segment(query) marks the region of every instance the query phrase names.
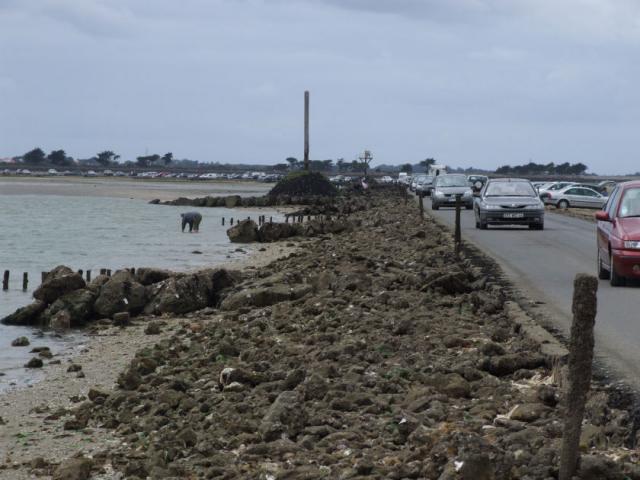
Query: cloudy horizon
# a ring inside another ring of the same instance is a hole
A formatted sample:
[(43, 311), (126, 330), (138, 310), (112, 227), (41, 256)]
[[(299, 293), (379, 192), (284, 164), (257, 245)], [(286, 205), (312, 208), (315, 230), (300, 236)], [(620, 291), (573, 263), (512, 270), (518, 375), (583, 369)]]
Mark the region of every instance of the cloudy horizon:
[(149, 153), (173, 152), (174, 157), (221, 163), (282, 163), (287, 156), (302, 157), (303, 91), (311, 90), (311, 157), (315, 159), (344, 158), (349, 162), (367, 147), (374, 152), (374, 164), (400, 164), (432, 157), (450, 166), (492, 169), (505, 164), (582, 162), (601, 175), (638, 172), (635, 137), (639, 121), (637, 81), (640, 77), (635, 60), (640, 41), (640, 4), (629, 0), (257, 0), (127, 0), (0, 0), (0, 157), (20, 155), (38, 146), (47, 151), (62, 148), (76, 158), (88, 158), (103, 150), (114, 150), (124, 161)]

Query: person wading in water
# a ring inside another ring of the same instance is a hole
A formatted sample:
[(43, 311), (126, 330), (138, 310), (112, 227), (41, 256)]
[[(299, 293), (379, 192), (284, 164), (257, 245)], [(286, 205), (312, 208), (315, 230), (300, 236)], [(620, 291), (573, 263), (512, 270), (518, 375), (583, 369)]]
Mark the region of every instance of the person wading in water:
[(188, 212), (181, 214), (182, 222), (182, 232), (184, 232), (186, 225), (189, 225), (189, 232), (199, 233), (199, 226), (202, 220), (201, 214), (197, 212)]

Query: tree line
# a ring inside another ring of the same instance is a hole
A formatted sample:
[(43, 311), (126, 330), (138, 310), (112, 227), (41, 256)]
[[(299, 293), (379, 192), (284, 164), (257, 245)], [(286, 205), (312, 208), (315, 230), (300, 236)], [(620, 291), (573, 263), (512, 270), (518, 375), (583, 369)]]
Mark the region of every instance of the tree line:
[[(63, 150), (54, 150), (47, 154), (40, 148), (36, 148), (21, 156), (14, 158), (26, 164), (32, 165), (49, 164), (61, 167), (75, 165), (76, 161)], [(173, 154), (169, 152), (161, 156), (157, 154), (138, 156), (135, 162), (130, 161), (124, 162), (124, 165), (135, 165), (141, 167), (147, 167), (155, 165), (161, 165), (168, 166), (174, 161)], [(97, 153), (92, 158), (81, 160), (90, 163), (92, 162), (105, 167), (116, 165), (121, 157), (112, 151), (108, 150)]]
[(588, 169), (587, 165), (579, 162), (574, 164), (567, 162), (556, 165), (556, 164), (552, 162), (547, 164), (539, 164), (532, 162), (530, 162), (524, 165), (513, 166), (507, 165), (497, 168), (495, 174), (508, 175), (512, 174), (521, 175), (584, 175)]

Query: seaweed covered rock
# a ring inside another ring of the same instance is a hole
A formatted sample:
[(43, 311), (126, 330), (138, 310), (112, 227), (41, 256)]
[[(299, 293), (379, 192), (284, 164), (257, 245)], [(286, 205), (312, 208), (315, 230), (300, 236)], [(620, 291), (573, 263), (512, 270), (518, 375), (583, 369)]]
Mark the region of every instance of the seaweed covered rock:
[(35, 290), (33, 295), (35, 299), (45, 302), (46, 304), (50, 304), (63, 295), (79, 289), (84, 288), (86, 284), (81, 275), (75, 272), (69, 268), (61, 265), (49, 272), (40, 286)]
[(336, 196), (337, 190), (331, 183), (326, 176), (318, 172), (295, 172), (290, 174), (275, 185), (268, 195), (271, 196), (297, 196), (301, 197), (318, 195), (319, 196)]
[(145, 287), (137, 281), (133, 274), (126, 270), (122, 270), (117, 272), (101, 287), (99, 295), (95, 303), (94, 308), (95, 312), (106, 317), (112, 317), (115, 313), (127, 311), (134, 314), (139, 312), (145, 307)]
[(231, 242), (238, 243), (248, 243), (253, 242), (258, 240), (258, 228), (255, 222), (251, 220), (243, 220), (236, 225), (227, 230), (227, 234)]

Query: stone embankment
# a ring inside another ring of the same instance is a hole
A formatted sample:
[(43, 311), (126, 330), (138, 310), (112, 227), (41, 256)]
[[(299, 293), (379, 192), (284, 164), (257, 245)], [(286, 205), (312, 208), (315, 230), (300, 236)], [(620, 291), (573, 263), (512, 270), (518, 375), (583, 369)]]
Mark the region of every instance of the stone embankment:
[[(224, 274), (225, 288), (213, 289), (213, 272), (204, 279), (187, 276), (136, 280), (148, 291), (199, 291), (204, 282), (202, 305), (211, 304), (215, 292), (217, 306), (192, 313), (174, 336), (138, 352), (113, 391), (92, 391), (67, 420), (77, 429), (112, 429), (122, 441), (92, 460), (82, 460), (82, 451), (59, 467), (97, 472), (115, 469), (129, 478), (325, 479), (542, 480), (557, 478), (562, 429), (563, 393), (553, 366), (559, 359), (544, 352), (504, 305), (510, 296), (498, 274), (468, 258), (455, 256), (450, 233), (430, 219), (419, 220), (417, 209), (393, 194), (368, 197), (368, 208), (349, 215), (349, 233), (326, 233), (304, 240), (299, 251), (266, 267), (238, 275)], [(634, 453), (623, 448), (633, 440), (629, 413), (614, 407), (604, 388), (593, 388), (587, 405), (582, 441), (583, 457), (579, 480), (639, 478)], [(163, 313), (160, 303), (139, 304), (136, 308)]]

